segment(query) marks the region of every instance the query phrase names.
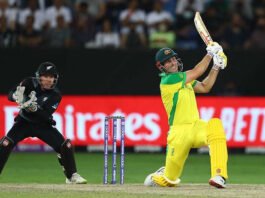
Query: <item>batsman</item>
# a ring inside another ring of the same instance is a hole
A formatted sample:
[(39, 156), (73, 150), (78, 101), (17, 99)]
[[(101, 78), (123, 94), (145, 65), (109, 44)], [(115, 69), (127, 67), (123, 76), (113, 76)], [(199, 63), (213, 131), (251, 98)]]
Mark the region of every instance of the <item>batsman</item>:
[[(206, 47), (207, 53), (203, 58), (193, 69), (182, 72), (183, 64), (176, 52), (169, 48), (161, 48), (156, 54), (156, 65), (161, 72), (161, 77), (160, 88), (162, 101), (168, 117), (169, 130), (167, 138), (167, 150), (165, 166), (152, 173), (146, 177), (144, 184), (148, 186), (152, 186), (173, 187), (179, 184), (183, 168), (191, 148), (197, 148), (208, 145), (210, 150), (211, 173), (211, 177), (209, 181), (209, 185), (219, 188), (225, 188), (228, 176), (227, 171), (227, 165), (228, 157), (225, 132), (220, 119), (216, 118), (211, 119), (207, 122), (200, 119), (195, 97), (195, 93), (208, 93), (213, 86), (220, 70), (226, 68), (227, 64), (227, 58), (223, 51), (222, 47), (217, 42), (212, 42)], [(213, 58), (213, 65), (206, 78), (201, 81), (197, 80), (207, 69)]]

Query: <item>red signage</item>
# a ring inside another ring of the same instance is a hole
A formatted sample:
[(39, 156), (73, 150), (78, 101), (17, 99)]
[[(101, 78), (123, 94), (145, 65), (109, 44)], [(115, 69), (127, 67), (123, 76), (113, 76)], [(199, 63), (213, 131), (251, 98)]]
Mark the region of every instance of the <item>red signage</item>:
[[(166, 114), (159, 96), (64, 96), (60, 105), (54, 116), (57, 123), (56, 127), (66, 137), (72, 139), (73, 143), (77, 145), (99, 145), (103, 144), (104, 130), (104, 122), (105, 116), (112, 115), (116, 115), (125, 116), (125, 124), (126, 132), (125, 140), (127, 146), (144, 145), (158, 145), (165, 146), (168, 127)], [(204, 120), (208, 120), (213, 117), (218, 117), (222, 120), (226, 133), (227, 140), (230, 147), (265, 146), (265, 98), (257, 97), (237, 97), (233, 98), (227, 97), (198, 97), (197, 100), (201, 117)], [(18, 111), (15, 103), (8, 102), (6, 96), (0, 96), (0, 136), (5, 135), (12, 126), (14, 117)], [(23, 143), (32, 144), (41, 144), (42, 142), (35, 138), (26, 138)], [(118, 139), (121, 137), (118, 134)]]

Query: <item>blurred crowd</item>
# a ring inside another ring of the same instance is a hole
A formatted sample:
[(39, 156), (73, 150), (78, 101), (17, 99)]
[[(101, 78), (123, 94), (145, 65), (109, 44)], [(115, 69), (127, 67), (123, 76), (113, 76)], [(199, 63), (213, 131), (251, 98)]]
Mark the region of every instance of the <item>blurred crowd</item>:
[(21, 47), (34, 48), (39, 48), (43, 47), (54, 48), (65, 48), (69, 47), (88, 48), (158, 48), (166, 46), (174, 48), (189, 49), (195, 49), (203, 45), (203, 44), (194, 26), (193, 21), (195, 11), (199, 11), (209, 31), (214, 39), (222, 44), (224, 48), (231, 49), (236, 49), (265, 48), (265, 0), (0, 0), (0, 48), (7, 48)]

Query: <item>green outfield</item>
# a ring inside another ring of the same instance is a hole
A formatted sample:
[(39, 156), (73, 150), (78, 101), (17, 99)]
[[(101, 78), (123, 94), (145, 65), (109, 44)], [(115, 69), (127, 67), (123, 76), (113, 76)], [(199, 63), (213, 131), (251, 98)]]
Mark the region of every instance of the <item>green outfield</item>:
[[(144, 193), (145, 190), (149, 192), (144, 197), (156, 197), (149, 193), (150, 189), (141, 185), (146, 175), (154, 171), (163, 165), (165, 156), (162, 154), (156, 154), (150, 153), (146, 154), (138, 153), (132, 153), (126, 154), (125, 167), (125, 186), (115, 185), (105, 186), (101, 185), (103, 173), (103, 153), (76, 153), (76, 159), (79, 173), (88, 180), (89, 184), (81, 186), (74, 186), (68, 187), (64, 185), (65, 179), (57, 160), (55, 153), (12, 153), (8, 162), (0, 178), (0, 192), (3, 192), (0, 197), (48, 197), (93, 197), (95, 192), (96, 197), (111, 197), (111, 194), (105, 190), (113, 187), (113, 197), (119, 197), (118, 194), (122, 197), (142, 197), (144, 196), (137, 196), (132, 193), (127, 194), (123, 190), (132, 186)], [(261, 189), (257, 189), (265, 192), (265, 185), (253, 185), (256, 184), (265, 184), (265, 180), (264, 176), (265, 170), (265, 159), (264, 155), (229, 155), (229, 177), (228, 185), (235, 186), (239, 184), (250, 185), (252, 190), (256, 186)], [(206, 191), (217, 190), (208, 187), (207, 182), (209, 178), (210, 169), (209, 160), (209, 156), (205, 154), (201, 155), (191, 154), (188, 159), (182, 177), (182, 189), (189, 189), (189, 186), (195, 185), (191, 189), (201, 184)], [(166, 193), (158, 193), (159, 197)], [(92, 187), (92, 191), (85, 191)], [(186, 196), (195, 196), (193, 193)], [(95, 189), (105, 189), (101, 191)], [(167, 197), (172, 196), (169, 193)], [(66, 192), (62, 189), (67, 189)]]

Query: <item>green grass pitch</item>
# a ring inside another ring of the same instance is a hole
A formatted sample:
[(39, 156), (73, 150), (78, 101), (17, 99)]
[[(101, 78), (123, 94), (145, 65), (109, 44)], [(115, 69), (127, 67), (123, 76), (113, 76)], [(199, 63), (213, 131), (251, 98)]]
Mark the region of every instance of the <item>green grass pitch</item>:
[[(17, 153), (13, 152), (10, 157), (5, 168), (0, 176), (0, 192), (4, 192), (0, 197), (29, 197), (45, 197), (49, 198), (56, 197), (93, 197), (94, 193), (86, 193), (81, 190), (68, 191), (66, 192), (59, 188), (66, 188), (64, 184), (65, 179), (55, 153)], [(229, 175), (228, 185), (249, 184), (265, 184), (264, 174), (265, 172), (265, 159), (264, 155), (229, 155), (229, 161), (228, 165)], [(127, 153), (125, 157), (125, 182), (124, 189), (137, 184), (140, 189), (146, 176), (163, 165), (165, 158), (165, 154), (149, 153)], [(191, 154), (187, 160), (181, 179), (181, 183), (185, 188), (189, 189), (188, 185), (198, 185), (202, 184), (204, 188), (208, 189), (207, 183), (210, 176), (210, 171), (209, 156), (205, 154)], [(91, 186), (96, 189), (99, 188), (107, 188), (111, 185), (105, 186), (102, 185), (103, 170), (103, 153), (77, 153), (75, 154), (78, 171), (81, 175), (87, 179), (89, 184), (83, 186)], [(121, 192), (115, 188), (121, 188), (121, 185), (115, 185), (113, 194), (102, 191), (97, 192), (95, 197), (113, 197), (125, 197), (138, 197), (131, 193)], [(56, 187), (46, 186), (48, 190), (42, 190), (46, 184), (59, 185)], [(145, 197), (156, 197), (156, 194), (147, 194)], [(30, 185), (30, 187), (16, 188), (25, 185)], [(42, 185), (42, 187), (34, 188), (34, 185)], [(71, 188), (80, 188), (80, 185), (75, 187), (71, 186)], [(111, 166), (111, 156), (108, 164)], [(171, 197), (170, 193), (165, 197)], [(262, 189), (265, 189), (264, 185), (262, 185)], [(27, 189), (31, 189), (29, 194)], [(162, 193), (158, 193), (160, 198)], [(178, 197), (175, 193), (173, 197)]]
[[(52, 153), (12, 153), (0, 178), (0, 183), (64, 183), (64, 176), (60, 167), (55, 153), (51, 152)], [(229, 172), (229, 183), (237, 183), (260, 184), (264, 183), (265, 163), (265, 159), (264, 155), (230, 155), (229, 158), (228, 168)], [(130, 153), (125, 155), (125, 183), (142, 183), (146, 175), (154, 171), (163, 165), (165, 160), (165, 154), (147, 153)], [(87, 178), (88, 182), (98, 184), (102, 183), (103, 171), (103, 153), (77, 153), (75, 154), (78, 171), (81, 175)], [(207, 155), (192, 154), (188, 158), (185, 165), (184, 171), (181, 178), (183, 183), (203, 183), (208, 181), (210, 172), (209, 156)], [(109, 169), (111, 165), (111, 157), (109, 157)]]

